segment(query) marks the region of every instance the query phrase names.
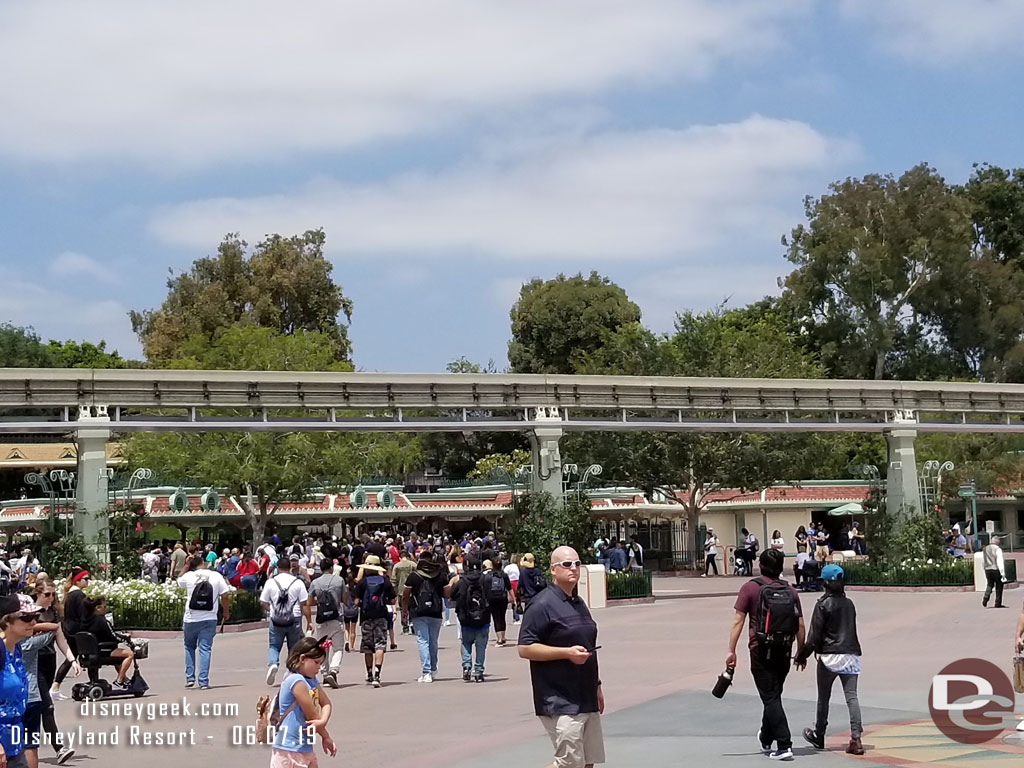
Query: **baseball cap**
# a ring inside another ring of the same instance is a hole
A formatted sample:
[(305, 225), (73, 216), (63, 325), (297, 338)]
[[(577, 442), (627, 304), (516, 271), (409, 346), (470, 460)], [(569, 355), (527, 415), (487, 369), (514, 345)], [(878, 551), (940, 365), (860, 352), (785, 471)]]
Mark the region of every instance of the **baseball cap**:
[(299, 555), (297, 554), (292, 554), (289, 556), (289, 560), (292, 561), (299, 562), (301, 559)]
[(844, 571), (840, 566), (833, 564), (829, 564), (824, 567), (821, 572), (821, 579), (825, 581), (839, 581), (844, 580), (845, 575)]
[(41, 612), (43, 610), (42, 606), (35, 603), (31, 597), (25, 594), (18, 594), (19, 604), (19, 609), (22, 614), (33, 614)]

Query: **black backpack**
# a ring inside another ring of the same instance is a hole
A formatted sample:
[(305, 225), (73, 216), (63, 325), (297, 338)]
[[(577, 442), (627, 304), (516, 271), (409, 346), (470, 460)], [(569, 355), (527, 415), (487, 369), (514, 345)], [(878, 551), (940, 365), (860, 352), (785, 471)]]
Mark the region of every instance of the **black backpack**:
[(760, 578), (752, 580), (760, 586), (755, 614), (753, 618), (756, 638), (759, 646), (768, 650), (777, 649), (788, 649), (793, 643), (798, 632), (800, 617), (798, 599), (788, 584), (783, 581), (767, 582)]
[(189, 606), (190, 610), (199, 611), (210, 611), (214, 609), (214, 590), (208, 578), (204, 577), (200, 577), (194, 587), (189, 602)]
[(365, 579), (365, 586), (361, 603), (361, 613), (363, 619), (387, 618), (387, 587), (388, 583), (383, 576), (372, 576)]
[(340, 608), (331, 589), (329, 588), (332, 580), (325, 580), (327, 586), (319, 590), (317, 597), (317, 623), (320, 624), (338, 619), (340, 614)]
[(504, 574), (498, 571), (494, 571), (490, 576), (489, 596), (491, 601), (499, 601), (504, 598), (507, 598), (507, 594), (508, 590), (506, 588)]
[(470, 625), (480, 625), (487, 622), (490, 614), (489, 601), (484, 591), (482, 577), (480, 573), (464, 576), (465, 589), (461, 591), (460, 595), (464, 616)]
[(421, 581), (414, 595), (415, 607), (418, 613), (423, 614), (431, 614), (437, 612), (440, 608), (440, 599), (432, 581), (420, 575)]
[(530, 576), (532, 585), (536, 594), (546, 589), (547, 583), (543, 575), (539, 569), (532, 569)]
[(296, 577), (293, 578), (286, 588), (278, 580), (277, 585), (279, 593), (271, 609), (271, 622), (278, 627), (291, 627), (296, 621), (293, 611), (293, 602), (290, 590), (294, 583), (300, 580)]
[(12, 593), (11, 575), (6, 571), (0, 571), (0, 596), (6, 596)]

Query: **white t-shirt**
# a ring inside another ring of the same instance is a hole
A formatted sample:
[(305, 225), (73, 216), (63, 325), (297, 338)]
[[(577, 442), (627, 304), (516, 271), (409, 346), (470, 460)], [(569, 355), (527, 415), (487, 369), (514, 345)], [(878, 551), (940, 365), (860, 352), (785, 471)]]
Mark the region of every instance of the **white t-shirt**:
[(799, 552), (796, 557), (796, 566), (798, 569), (802, 569), (804, 565), (808, 560), (812, 559), (810, 555), (806, 552)]
[(772, 538), (771, 541), (771, 548), (784, 548), (784, 538)]
[(717, 537), (713, 535), (709, 535), (706, 540), (705, 544), (706, 548), (706, 555), (717, 555), (717, 550), (716, 545), (718, 542)]
[(293, 616), (298, 617), (302, 616), (301, 605), (308, 599), (308, 593), (305, 585), (301, 578), (294, 576), (290, 573), (281, 573), (266, 582), (260, 597), (260, 601), (271, 605), (271, 614), (273, 614), (273, 607), (282, 590), (287, 589), (289, 593), (289, 599), (293, 604)]
[[(221, 596), (232, 589), (226, 580), (220, 573), (210, 570), (202, 570), (200, 571), (191, 571), (181, 576), (177, 581), (178, 586), (186, 589), (184, 623), (212, 620), (216, 621), (218, 617), (217, 610), (217, 604)], [(213, 610), (192, 610), (189, 606), (195, 586), (201, 580), (208, 580), (213, 590), (213, 600), (214, 606)]]
[(508, 576), (511, 582), (518, 582), (520, 578), (520, 567), (514, 563), (510, 563), (505, 566), (503, 570)]

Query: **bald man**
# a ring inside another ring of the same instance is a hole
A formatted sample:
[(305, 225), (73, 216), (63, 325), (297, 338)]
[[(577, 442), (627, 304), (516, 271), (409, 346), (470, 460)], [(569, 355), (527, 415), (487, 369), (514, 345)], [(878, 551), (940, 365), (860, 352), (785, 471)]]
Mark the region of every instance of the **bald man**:
[(596, 654), (598, 629), (586, 605), (576, 594), (581, 564), (577, 551), (569, 547), (559, 547), (550, 555), (552, 582), (532, 600), (530, 610), (525, 614), (518, 642), (519, 657), (529, 660), (535, 709), (551, 739), (554, 749), (554, 761), (547, 768), (588, 768), (606, 761), (600, 716), (605, 707)]

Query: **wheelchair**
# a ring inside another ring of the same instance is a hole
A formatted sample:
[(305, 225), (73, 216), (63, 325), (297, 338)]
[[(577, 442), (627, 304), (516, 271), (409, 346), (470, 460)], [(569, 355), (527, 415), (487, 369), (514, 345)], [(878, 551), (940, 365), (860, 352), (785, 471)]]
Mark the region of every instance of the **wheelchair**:
[(77, 701), (95, 701), (101, 699), (122, 696), (141, 697), (149, 688), (139, 671), (138, 660), (148, 658), (148, 641), (135, 638), (124, 638), (134, 654), (132, 675), (128, 678), (129, 686), (125, 689), (116, 688), (108, 681), (100, 677), (101, 666), (119, 666), (123, 659), (109, 655), (115, 648), (108, 644), (100, 644), (94, 634), (87, 632), (75, 633), (75, 639), (77, 658), (81, 666), (87, 671), (88, 681), (77, 683), (72, 687), (72, 698)]

